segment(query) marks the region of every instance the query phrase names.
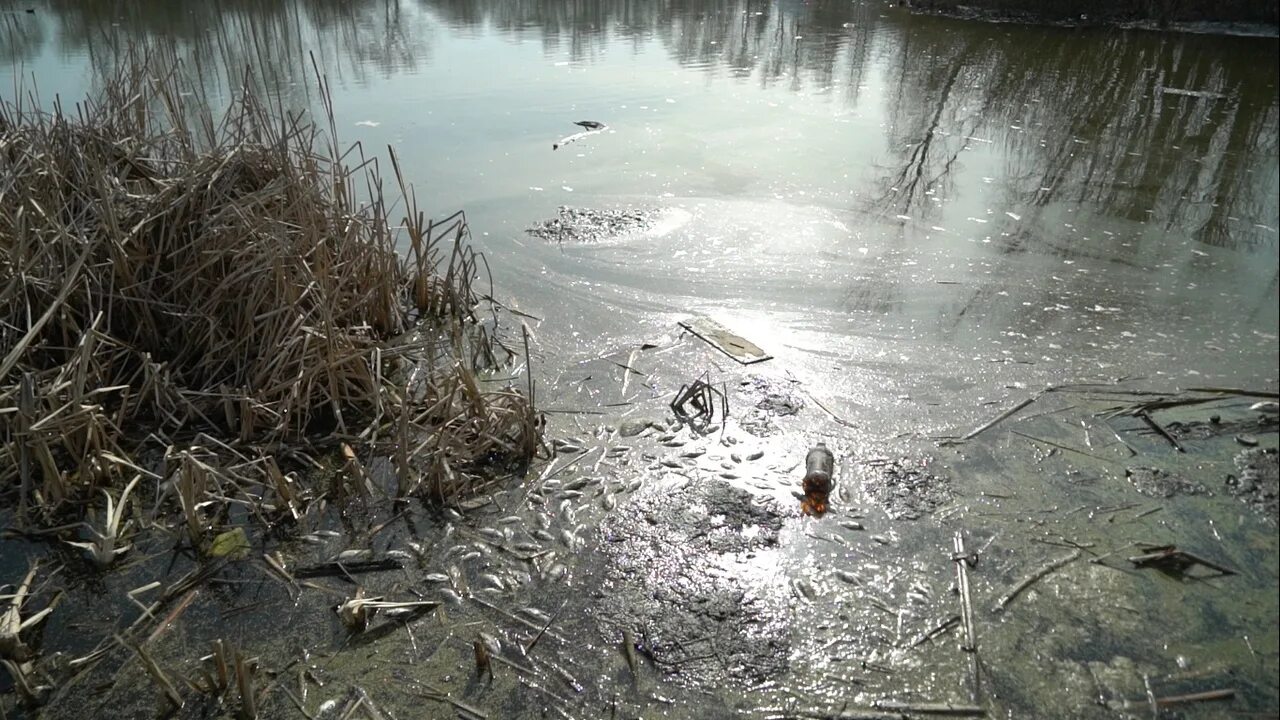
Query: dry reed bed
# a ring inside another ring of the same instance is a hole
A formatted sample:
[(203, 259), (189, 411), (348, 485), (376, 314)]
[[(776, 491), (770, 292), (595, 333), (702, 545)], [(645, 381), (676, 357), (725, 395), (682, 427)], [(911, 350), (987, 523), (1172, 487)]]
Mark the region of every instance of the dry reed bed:
[[(91, 557), (108, 564), (121, 549), (121, 518), (156, 521), (125, 509), (130, 486), (138, 497), (170, 497), (163, 507), (198, 547), (206, 539), (220, 505), (239, 500), (260, 513), (300, 513), (308, 501), (331, 491), (286, 471), (294, 460), (323, 444), (348, 454), (345, 476), (362, 492), (373, 488), (360, 457), (389, 456), (399, 479), (394, 494), (452, 499), (493, 480), (486, 466), (530, 460), (540, 443), (531, 387), (483, 390), (475, 374), (511, 354), (474, 315), (483, 260), (468, 247), (465, 219), (459, 214), (439, 224), (425, 220), (395, 167), (404, 220), (393, 224), (376, 163), (353, 151), (354, 170), (314, 123), (243, 90), (220, 120), (197, 107), (172, 60), (137, 56), (98, 96), (74, 108), (34, 109), (15, 102), (0, 106), (0, 495), (27, 523), (48, 526), (81, 521), (89, 504), (106, 510), (106, 519), (84, 525)], [(322, 77), (320, 82), (332, 139), (332, 112)]]

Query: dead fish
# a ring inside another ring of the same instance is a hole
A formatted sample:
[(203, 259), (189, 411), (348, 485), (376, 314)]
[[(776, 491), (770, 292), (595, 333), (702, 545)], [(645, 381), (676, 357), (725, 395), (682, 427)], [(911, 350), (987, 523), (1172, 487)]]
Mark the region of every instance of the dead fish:
[(793, 592), (796, 596), (809, 602), (813, 602), (816, 598), (816, 594), (810, 583), (803, 578), (792, 578), (790, 583)]
[(751, 453), (746, 456), (746, 460), (751, 461), (757, 460), (763, 457), (764, 453), (762, 450), (758, 450)]
[(436, 572), (434, 573), (429, 573), (423, 577), (426, 582), (451, 582), (451, 578), (447, 575), (443, 573)]
[[(742, 456), (737, 453), (730, 453), (730, 460), (734, 463), (742, 463)], [(722, 464), (722, 467), (729, 467), (731, 466)]]
[(560, 581), (568, 574), (568, 570), (566, 566), (560, 563), (554, 563), (549, 565), (545, 574), (548, 579), (552, 581)]
[(555, 672), (567, 686), (574, 690), (575, 693), (581, 693), (584, 689), (582, 685), (569, 673), (558, 665), (552, 664), (550, 665)]
[(490, 663), (490, 655), (487, 648), (481, 639), (476, 639), (473, 643), (473, 647), (478, 678), (483, 678), (487, 673), (492, 680), (492, 671)]
[(1253, 411), (1271, 414), (1280, 414), (1280, 403), (1273, 401), (1263, 401), (1252, 404), (1249, 409)]
[(460, 606), (463, 601), (462, 597), (455, 591), (449, 588), (440, 588), (437, 592), (443, 600), (452, 605)]
[(725, 479), (738, 479), (739, 475), (735, 473), (726, 471), (719, 473), (719, 476)]
[(874, 541), (883, 545), (887, 545), (891, 543), (891, 540), (887, 537), (883, 535), (872, 535), (871, 538)]
[(368, 549), (351, 549), (340, 552), (329, 561), (340, 563), (372, 560), (373, 555), (372, 550)]
[(500, 655), (502, 647), (500, 640), (495, 636), (486, 632), (479, 632), (478, 636), (480, 640), (491, 655)]
[(512, 515), (501, 518), (497, 522), (498, 525), (507, 525), (521, 523), (523, 519), (517, 515)]
[(546, 505), (546, 499), (540, 494), (535, 491), (531, 491), (528, 495), (528, 499), (530, 503), (538, 505)]
[(583, 496), (583, 492), (579, 490), (562, 490), (555, 495), (556, 499), (575, 499)]
[(616, 495), (610, 494), (606, 494), (601, 499), (601, 504), (604, 510), (611, 511), (616, 507)]
[(631, 672), (634, 676), (636, 672), (638, 663), (636, 657), (634, 636), (629, 629), (623, 629), (621, 643), (624, 658)]
[(550, 542), (554, 540), (554, 536), (545, 530), (541, 529), (533, 529), (529, 534), (533, 537), (544, 542)]
[(588, 476), (575, 479), (564, 485), (562, 489), (566, 491), (574, 491), (583, 489), (592, 483), (595, 479)]
[(571, 551), (576, 548), (577, 540), (576, 536), (568, 530), (562, 530), (560, 536), (563, 543)]
[(671, 459), (665, 459), (659, 462), (662, 466), (670, 468), (680, 468), (683, 466), (679, 461)]
[(705, 450), (699, 449), (692, 450), (681, 453), (681, 457), (686, 458), (697, 458), (705, 454)]
[(858, 531), (864, 530), (864, 526), (860, 523), (855, 521), (848, 520), (840, 522), (841, 526), (849, 530)]
[(412, 559), (413, 555), (406, 551), (393, 549), (394, 550), (389, 550), (384, 553), (384, 557), (387, 559), (392, 559), (406, 561)]
[(844, 570), (836, 570), (834, 574), (840, 581), (853, 585), (859, 585), (860, 581), (858, 577), (852, 573)]
[(330, 720), (330, 718), (336, 718), (340, 710), (339, 706), (340, 704), (338, 698), (332, 698), (321, 703), (316, 712), (315, 716), (316, 720)]
[(482, 528), (477, 531), (479, 535), (494, 542), (501, 543), (507, 541), (502, 532), (492, 528)]
[(526, 553), (532, 553), (541, 551), (543, 548), (539, 545), (535, 543), (518, 543), (513, 546), (515, 550)]
[(528, 617), (538, 623), (543, 624), (549, 623), (551, 618), (547, 613), (535, 607), (529, 606), (517, 608), (517, 612)]
[(483, 557), (483, 553), (477, 550), (473, 550), (462, 555), (458, 559), (459, 562), (466, 563)]

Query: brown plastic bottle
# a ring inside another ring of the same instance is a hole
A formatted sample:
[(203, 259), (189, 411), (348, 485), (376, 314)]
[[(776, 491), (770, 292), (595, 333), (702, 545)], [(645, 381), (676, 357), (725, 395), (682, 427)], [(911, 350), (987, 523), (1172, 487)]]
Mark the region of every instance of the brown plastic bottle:
[(834, 456), (824, 443), (818, 443), (806, 455), (806, 474), (803, 481), (805, 495), (814, 500), (819, 500), (824, 504), (834, 485)]

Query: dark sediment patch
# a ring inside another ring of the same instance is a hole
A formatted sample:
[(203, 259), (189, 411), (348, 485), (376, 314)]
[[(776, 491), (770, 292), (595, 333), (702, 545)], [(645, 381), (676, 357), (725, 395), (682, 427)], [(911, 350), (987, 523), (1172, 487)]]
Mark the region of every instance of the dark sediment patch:
[(655, 225), (660, 215), (658, 210), (650, 208), (592, 209), (561, 206), (556, 217), (538, 222), (526, 229), (527, 234), (549, 241), (583, 243), (598, 242), (629, 233), (647, 230)]
[(897, 520), (913, 520), (934, 511), (951, 500), (953, 493), (949, 477), (932, 473), (927, 468), (930, 462), (928, 458), (914, 461), (904, 458), (879, 463), (868, 479), (867, 489), (873, 498), (883, 506), (890, 518)]
[(786, 671), (790, 652), (790, 621), (785, 588), (773, 570), (778, 560), (769, 557), (775, 550), (784, 515), (771, 504), (760, 504), (751, 494), (718, 481), (697, 482), (674, 493), (653, 489), (605, 518), (600, 530), (605, 591), (596, 618), (605, 637), (617, 637), (620, 628), (628, 628), (658, 669), (694, 686), (714, 687), (728, 680), (759, 682)]
[(739, 422), (742, 429), (758, 437), (764, 437), (778, 433), (774, 418), (796, 415), (804, 408), (806, 403), (800, 394), (795, 388), (797, 381), (782, 382), (759, 375), (754, 375), (740, 383), (739, 394), (741, 398), (738, 402), (749, 407)]
[(1189, 480), (1178, 475), (1158, 468), (1139, 466), (1126, 468), (1126, 476), (1138, 492), (1149, 497), (1168, 498), (1180, 495), (1206, 495), (1211, 493), (1203, 484)]
[(1275, 448), (1251, 448), (1241, 452), (1235, 456), (1234, 463), (1240, 474), (1228, 476), (1226, 481), (1227, 491), (1238, 498), (1256, 512), (1275, 524), (1280, 517), (1280, 456)]

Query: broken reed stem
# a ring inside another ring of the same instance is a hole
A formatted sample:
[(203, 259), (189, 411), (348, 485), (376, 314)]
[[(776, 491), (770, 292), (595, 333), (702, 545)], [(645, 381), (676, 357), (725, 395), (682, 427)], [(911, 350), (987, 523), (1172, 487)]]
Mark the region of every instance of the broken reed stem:
[(1049, 562), (1012, 588), (1007, 594), (1000, 598), (993, 608), (993, 612), (1002, 612), (1013, 599), (1033, 584), (1049, 574), (1079, 558), (1082, 554), (1079, 549), (1066, 556)]
[(954, 554), (952, 558), (956, 568), (957, 584), (960, 594), (962, 606), (961, 620), (965, 635), (965, 641), (962, 650), (968, 655), (970, 700), (976, 705), (980, 697), (980, 682), (977, 653), (976, 629), (967, 570), (969, 565), (970, 557), (965, 548), (962, 532), (956, 531), (953, 540)]
[(1042, 393), (1039, 393), (1024, 400), (1010, 409), (1005, 411), (985, 424), (973, 430), (960, 438), (961, 441), (965, 441), (970, 440), (1005, 420), (1036, 401)]

